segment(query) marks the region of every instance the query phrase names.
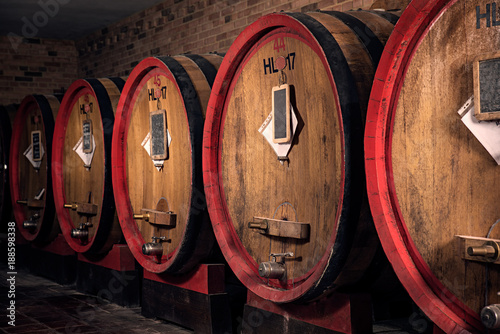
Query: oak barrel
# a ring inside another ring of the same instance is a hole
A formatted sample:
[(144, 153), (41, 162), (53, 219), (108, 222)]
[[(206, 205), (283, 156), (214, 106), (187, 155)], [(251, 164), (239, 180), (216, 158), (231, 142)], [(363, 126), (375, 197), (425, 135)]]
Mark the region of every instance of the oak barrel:
[(119, 104), (113, 139), (113, 184), (118, 216), (127, 243), (137, 261), (149, 272), (180, 274), (191, 269), (210, 252), (215, 241), (206, 209), (201, 166), (201, 152), (203, 124), (210, 90), (222, 57), (215, 54), (201, 55), (186, 55), (170, 57), (152, 57), (142, 60), (132, 71), (125, 85)]
[(111, 145), (114, 117), (121, 91), (125, 82), (122, 78), (103, 78), (99, 79), (79, 79), (70, 86), (65, 94), (56, 120), (53, 147), (52, 174), (55, 205), (62, 233), (71, 248), (77, 252), (88, 254), (105, 254), (121, 237), (121, 231), (115, 209), (111, 175)]
[(51, 174), (51, 161), (52, 143), (54, 128), (54, 121), (60, 105), (60, 96), (48, 95), (29, 95), (23, 99), (17, 111), (13, 124), (9, 160), (9, 178), (11, 194), (12, 206), (18, 230), (25, 239), (38, 245), (45, 245), (54, 239), (60, 231), (55, 212)]
[[(494, 259), (468, 254), (471, 242), (481, 247), (491, 239), (500, 239), (500, 230), (493, 225), (500, 217), (500, 167), (462, 120), (480, 127), (479, 133), (489, 126), (499, 131), (498, 122), (479, 124), (471, 114), (478, 106), (474, 88), (477, 84), (474, 67), (479, 58), (497, 65), (480, 74), (487, 79), (480, 85), (496, 89), (496, 93), (489, 97), (498, 100), (500, 83), (500, 31), (497, 3), (474, 0), (444, 1), (413, 0), (404, 12), (387, 44), (376, 74), (368, 111), (365, 139), (365, 157), (368, 193), (375, 224), (386, 254), (399, 278), (415, 302), (437, 326), (446, 333), (485, 333), (479, 314), (484, 306), (500, 303), (500, 297), (497, 293), (500, 282), (500, 269)], [(474, 95), (474, 104), (468, 99)], [(489, 320), (494, 320), (490, 313)]]
[(227, 52), (214, 84), (205, 125), (203, 163), (205, 189), (210, 216), (218, 243), (229, 265), (244, 285), (260, 297), (278, 303), (311, 301), (338, 287), (352, 285), (361, 279), (372, 260), (378, 243), (366, 200), (363, 159), (363, 125), (372, 80), (383, 47), (394, 26), (387, 18), (398, 19), (392, 14), (383, 12), (353, 11), (349, 12), (281, 13), (263, 16), (241, 33)]

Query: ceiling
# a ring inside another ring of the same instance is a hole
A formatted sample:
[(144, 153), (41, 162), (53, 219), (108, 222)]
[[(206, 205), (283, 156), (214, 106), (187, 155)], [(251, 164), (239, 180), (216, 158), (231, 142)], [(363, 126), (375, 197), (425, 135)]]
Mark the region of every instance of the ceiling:
[(120, 20), (142, 10), (164, 1), (165, 0), (0, 0), (0, 36), (12, 33), (18, 36), (32, 38), (77, 39)]

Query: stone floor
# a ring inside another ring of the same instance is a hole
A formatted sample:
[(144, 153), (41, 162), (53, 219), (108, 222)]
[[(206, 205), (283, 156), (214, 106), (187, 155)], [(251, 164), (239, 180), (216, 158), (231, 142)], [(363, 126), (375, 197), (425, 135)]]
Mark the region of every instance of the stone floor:
[(76, 291), (73, 286), (63, 286), (41, 277), (35, 276), (23, 270), (17, 272), (15, 276), (15, 298), (10, 299), (8, 295), (10, 288), (8, 270), (7, 265), (0, 263), (0, 283), (1, 289), (0, 308), (5, 311), (9, 306), (10, 300), (15, 300), (15, 327), (8, 324), (9, 318), (3, 315), (0, 324), (0, 333), (104, 333), (173, 333), (193, 333), (189, 330), (160, 320), (149, 319), (142, 316), (140, 307), (132, 308), (124, 308), (95, 297), (82, 294)]

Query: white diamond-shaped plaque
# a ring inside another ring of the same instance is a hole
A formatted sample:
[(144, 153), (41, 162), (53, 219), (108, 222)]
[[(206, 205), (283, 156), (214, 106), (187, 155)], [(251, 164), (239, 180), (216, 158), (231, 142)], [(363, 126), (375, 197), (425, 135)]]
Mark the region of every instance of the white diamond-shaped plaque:
[[(150, 148), (151, 146), (150, 142), (151, 140), (151, 134), (152, 133), (148, 132), (144, 140), (142, 141), (141, 146), (145, 149), (149, 156), (151, 156)], [(164, 162), (164, 160), (158, 160), (152, 159), (153, 163), (159, 172), (163, 166)], [(168, 130), (167, 128), (167, 143), (168, 147), (170, 147), (171, 141), (172, 139)]]
[(273, 138), (273, 132), (272, 130), (274, 125), (274, 121), (272, 115), (272, 111), (261, 126), (258, 131), (264, 136), (279, 158), (280, 157), (286, 157), (288, 154), (291, 148), (294, 136), (298, 123), (297, 117), (296, 116), (292, 105), (290, 105), (290, 110), (292, 118), (292, 129), (291, 138), (289, 142), (285, 143), (274, 143)]
[(94, 137), (92, 134), (92, 152), (86, 154), (83, 150), (83, 136), (81, 137), (80, 138), (76, 145), (74, 146), (73, 151), (78, 154), (78, 156), (82, 159), (85, 168), (90, 168), (91, 166), (91, 162), (92, 162), (96, 146), (95, 139), (94, 141)]
[[(33, 148), (31, 143), (28, 148), (24, 151), (23, 155), (28, 159), (35, 169), (39, 169), (42, 162), (41, 159), (38, 161), (34, 161), (33, 158)], [(44, 154), (44, 150), (43, 145), (40, 145), (40, 157), (43, 158)]]

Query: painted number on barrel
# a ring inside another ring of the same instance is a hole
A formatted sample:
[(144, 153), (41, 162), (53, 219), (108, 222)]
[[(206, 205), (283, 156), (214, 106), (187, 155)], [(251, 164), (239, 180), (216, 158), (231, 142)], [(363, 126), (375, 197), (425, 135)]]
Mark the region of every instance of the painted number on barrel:
[(41, 153), (41, 130), (31, 131), (31, 141), (33, 152), (33, 161), (41, 161), (42, 158)]
[(285, 51), (285, 46), (284, 37), (280, 37), (282, 38), (277, 38), (275, 39), (273, 49), (277, 52), (281, 51), (280, 50), (280, 49), (284, 49), (282, 50)]

